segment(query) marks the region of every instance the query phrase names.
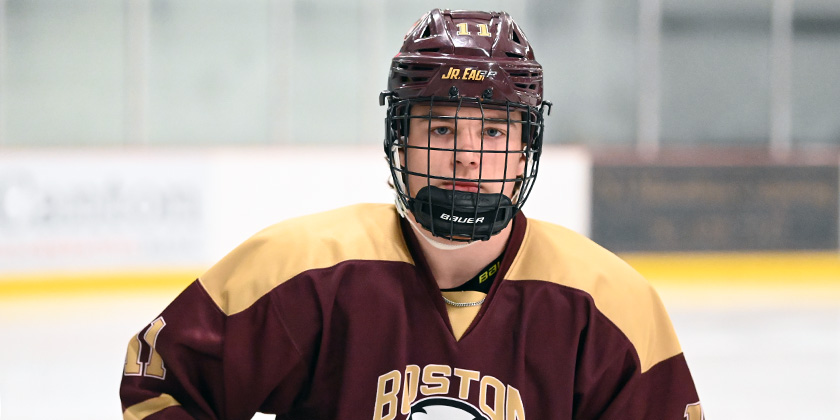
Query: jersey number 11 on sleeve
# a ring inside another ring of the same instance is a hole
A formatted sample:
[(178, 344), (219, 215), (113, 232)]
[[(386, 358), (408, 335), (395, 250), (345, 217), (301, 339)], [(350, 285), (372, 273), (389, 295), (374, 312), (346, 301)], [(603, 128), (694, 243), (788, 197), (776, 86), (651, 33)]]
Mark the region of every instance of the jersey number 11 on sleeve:
[[(158, 317), (149, 326), (141, 339), (140, 334), (134, 337), (129, 344), (125, 362), (124, 375), (129, 376), (144, 376), (164, 379), (166, 372), (162, 358), (155, 348), (156, 341), (161, 330), (166, 324), (162, 317)], [(149, 349), (147, 359), (141, 360), (143, 346)]]

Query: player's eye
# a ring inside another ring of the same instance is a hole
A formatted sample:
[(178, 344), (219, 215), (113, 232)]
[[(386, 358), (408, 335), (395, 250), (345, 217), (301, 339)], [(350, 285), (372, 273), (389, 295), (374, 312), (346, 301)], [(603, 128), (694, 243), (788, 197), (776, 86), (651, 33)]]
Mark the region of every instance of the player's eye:
[(442, 135), (447, 135), (451, 133), (452, 131), (449, 127), (443, 126), (439, 126), (441, 127), (436, 127), (431, 130), (434, 134), (444, 136)]
[(485, 135), (489, 137), (498, 137), (504, 135), (504, 132), (498, 129), (494, 128), (487, 128), (485, 131)]

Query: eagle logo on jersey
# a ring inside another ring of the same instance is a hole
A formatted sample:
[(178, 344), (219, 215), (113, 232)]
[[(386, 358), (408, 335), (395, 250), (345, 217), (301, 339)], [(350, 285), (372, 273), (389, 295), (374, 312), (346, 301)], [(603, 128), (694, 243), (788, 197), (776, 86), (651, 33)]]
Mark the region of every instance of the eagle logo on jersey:
[(410, 413), (407, 420), (489, 420), (489, 418), (477, 408), (468, 402), (446, 397), (430, 397), (418, 401), (412, 404)]

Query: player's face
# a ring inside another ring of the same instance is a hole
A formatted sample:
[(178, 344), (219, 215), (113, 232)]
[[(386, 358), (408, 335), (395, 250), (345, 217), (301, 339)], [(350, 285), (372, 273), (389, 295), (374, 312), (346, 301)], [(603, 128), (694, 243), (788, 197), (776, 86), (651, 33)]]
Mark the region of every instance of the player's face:
[[(409, 126), (408, 147), (403, 158), (409, 171), (433, 176), (408, 175), (408, 189), (413, 198), (421, 188), (430, 185), (444, 189), (486, 193), (503, 193), (511, 198), (515, 186), (514, 178), (523, 173), (525, 165), (525, 158), (522, 152), (522, 125), (519, 121), (507, 123), (508, 111), (484, 108), (482, 121), (482, 110), (475, 107), (435, 106), (431, 112), (432, 119), (412, 119)], [(428, 116), (430, 107), (416, 104), (411, 111), (411, 116)], [(457, 128), (455, 120), (438, 118), (442, 116), (454, 116), (458, 112)], [(511, 111), (511, 120), (518, 120), (520, 113)], [(433, 177), (456, 178), (467, 181), (455, 181)]]

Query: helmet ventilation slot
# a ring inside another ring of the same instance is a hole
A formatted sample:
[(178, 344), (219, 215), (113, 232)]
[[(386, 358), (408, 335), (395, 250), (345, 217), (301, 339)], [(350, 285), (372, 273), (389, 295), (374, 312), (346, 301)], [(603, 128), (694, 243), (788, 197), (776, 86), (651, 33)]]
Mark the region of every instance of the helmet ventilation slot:
[(511, 40), (514, 42), (518, 44), (522, 44), (521, 39), (519, 35), (517, 30), (512, 30), (511, 33)]
[(423, 38), (429, 38), (431, 35), (431, 30), (430, 25), (427, 24), (421, 36), (420, 35), (421, 40)]
[(532, 90), (536, 89), (536, 84), (530, 84), (515, 83), (515, 86), (521, 89)]

